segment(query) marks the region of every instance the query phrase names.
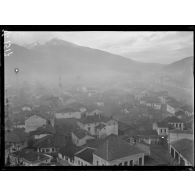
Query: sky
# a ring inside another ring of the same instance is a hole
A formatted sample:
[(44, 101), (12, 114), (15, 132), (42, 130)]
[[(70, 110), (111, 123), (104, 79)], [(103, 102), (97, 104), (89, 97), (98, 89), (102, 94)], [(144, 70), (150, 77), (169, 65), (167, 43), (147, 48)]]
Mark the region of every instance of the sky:
[(134, 60), (145, 62), (150, 62), (166, 64), (176, 61), (189, 56), (193, 56), (193, 32), (191, 31), (139, 31), (138, 32), (134, 31), (85, 31), (75, 32), (71, 31), (67, 32), (56, 32), (52, 31), (48, 32), (42, 32), (38, 31), (30, 32), (19, 31), (15, 32), (9, 32), (7, 35), (7, 39), (14, 43), (21, 45), (25, 45), (33, 43), (38, 42), (42, 44), (48, 41), (53, 38), (57, 38), (74, 43), (79, 45), (102, 50), (119, 55), (130, 58)]

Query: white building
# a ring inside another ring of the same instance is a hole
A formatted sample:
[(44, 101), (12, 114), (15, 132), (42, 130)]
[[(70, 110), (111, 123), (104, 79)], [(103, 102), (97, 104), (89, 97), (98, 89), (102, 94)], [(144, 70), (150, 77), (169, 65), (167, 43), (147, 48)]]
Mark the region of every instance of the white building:
[(169, 131), (169, 128), (167, 123), (163, 121), (161, 122), (153, 123), (153, 130), (156, 130), (159, 136), (167, 136)]
[(134, 146), (132, 146), (126, 142), (120, 139), (118, 136), (114, 135), (109, 135), (105, 140), (97, 149), (93, 154), (93, 165), (98, 166), (143, 166), (144, 164), (144, 152)]
[(99, 115), (93, 115), (95, 116), (90, 116), (84, 117), (79, 121), (77, 123), (80, 128), (87, 131), (90, 135), (95, 136), (102, 137), (100, 136), (114, 134), (118, 135), (118, 122), (116, 120), (106, 117)]
[(65, 108), (65, 109), (58, 111), (55, 113), (55, 117), (58, 119), (67, 119), (71, 118), (80, 119), (81, 117), (81, 112), (80, 110), (76, 110), (71, 108)]
[(23, 166), (40, 166), (42, 164), (49, 164), (51, 161), (53, 157), (49, 155), (44, 154), (34, 151), (31, 149), (26, 149), (24, 148), (23, 150), (13, 153), (10, 156), (12, 166), (13, 165), (18, 166), (16, 165)]

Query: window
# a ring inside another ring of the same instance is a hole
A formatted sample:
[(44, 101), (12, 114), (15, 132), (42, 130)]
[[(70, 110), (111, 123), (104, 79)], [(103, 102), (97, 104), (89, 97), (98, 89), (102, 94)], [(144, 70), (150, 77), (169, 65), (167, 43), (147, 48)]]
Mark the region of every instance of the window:
[(122, 163), (119, 163), (119, 166), (122, 166)]
[(98, 165), (98, 160), (97, 162), (97, 167)]
[(126, 160), (124, 163), (124, 166), (127, 166), (128, 164), (128, 162)]

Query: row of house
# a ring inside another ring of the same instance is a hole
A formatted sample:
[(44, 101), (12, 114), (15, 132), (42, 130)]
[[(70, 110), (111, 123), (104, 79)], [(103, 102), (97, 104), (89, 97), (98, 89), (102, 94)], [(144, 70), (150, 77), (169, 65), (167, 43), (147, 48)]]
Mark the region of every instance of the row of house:
[(101, 138), (109, 135), (112, 134), (118, 135), (118, 122), (112, 118), (103, 116), (104, 115), (98, 114), (98, 115), (96, 114), (92, 116), (86, 116), (82, 118), (78, 121), (77, 120), (77, 125), (82, 129), (88, 132), (89, 134), (98, 138)]
[(171, 116), (173, 117), (168, 117), (163, 120), (162, 121), (153, 123), (153, 130), (156, 130), (158, 134), (158, 135), (163, 136), (167, 136), (170, 130), (178, 129), (182, 131), (184, 130), (184, 122), (180, 119), (175, 116)]
[[(61, 149), (58, 154), (59, 159), (63, 162), (67, 162), (74, 166), (143, 166), (144, 164), (144, 152), (138, 148), (134, 146), (132, 146), (115, 135), (110, 135), (106, 137), (106, 138), (99, 141), (97, 140), (93, 140), (93, 142), (97, 144), (91, 145), (86, 144), (86, 145), (79, 149), (79, 147), (75, 146), (70, 147), (68, 146)], [(70, 151), (72, 151), (71, 155)]]

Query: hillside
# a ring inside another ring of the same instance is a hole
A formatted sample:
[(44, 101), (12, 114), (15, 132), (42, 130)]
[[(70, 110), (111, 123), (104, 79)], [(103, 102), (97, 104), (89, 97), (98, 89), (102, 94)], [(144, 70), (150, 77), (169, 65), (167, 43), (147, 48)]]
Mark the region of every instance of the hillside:
[[(150, 64), (134, 61), (130, 59), (99, 50), (81, 46), (65, 41), (57, 39), (53, 39), (43, 44), (34, 44), (24, 47), (12, 43), (11, 49), (13, 52), (13, 54), (5, 59), (5, 66), (6, 74), (10, 77), (14, 77), (14, 68), (17, 67), (20, 69), (20, 77), (32, 78), (37, 79), (41, 77), (42, 79), (50, 77), (51, 79), (60, 75), (64, 77), (77, 76), (90, 76), (98, 79), (100, 75), (102, 79), (110, 76), (122, 74), (128, 74), (135, 78), (139, 74), (145, 73), (150, 65)], [(152, 65), (154, 68), (154, 64), (151, 64)]]

